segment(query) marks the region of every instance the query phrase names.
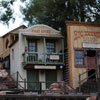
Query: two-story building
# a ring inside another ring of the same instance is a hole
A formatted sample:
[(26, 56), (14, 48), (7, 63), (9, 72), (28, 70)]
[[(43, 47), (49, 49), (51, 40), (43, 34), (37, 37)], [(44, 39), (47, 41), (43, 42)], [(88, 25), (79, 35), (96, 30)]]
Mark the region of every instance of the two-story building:
[(68, 45), (67, 44), (68, 52), (68, 65), (69, 81), (70, 85), (74, 87), (75, 88), (79, 86), (81, 84), (79, 83), (84, 83), (86, 81), (90, 79), (93, 79), (100, 78), (100, 23), (81, 22), (66, 21), (68, 22), (66, 22), (67, 36), (67, 41), (66, 41)]
[[(19, 37), (18, 41), (14, 44), (10, 46), (10, 53), (11, 73), (14, 73), (18, 71), (22, 77), (26, 79), (27, 83), (27, 88), (30, 89), (37, 89), (39, 88), (39, 84), (38, 83), (41, 82), (45, 82), (43, 83), (42, 83), (41, 88), (44, 89), (48, 88), (51, 83), (55, 82), (59, 81), (58, 82), (63, 80), (63, 76), (64, 58), (64, 38), (59, 31), (56, 30), (46, 25), (40, 24), (39, 25), (35, 25), (31, 27), (24, 29), (20, 29), (18, 36)], [(20, 78), (19, 81), (21, 81)], [(36, 83), (32, 83), (35, 82), (37, 82)], [(24, 85), (22, 84), (21, 84), (22, 86)]]
[(22, 25), (10, 31), (6, 34), (1, 37), (0, 38), (0, 57), (4, 67), (5, 68), (9, 70), (10, 70), (10, 50), (9, 46), (13, 44), (18, 41), (18, 37), (19, 29), (22, 29), (27, 27), (24, 25)]

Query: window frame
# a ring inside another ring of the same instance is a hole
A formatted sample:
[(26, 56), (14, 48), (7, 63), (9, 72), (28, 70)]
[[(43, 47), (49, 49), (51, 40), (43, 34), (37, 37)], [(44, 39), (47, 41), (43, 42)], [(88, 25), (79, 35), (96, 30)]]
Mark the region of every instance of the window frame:
[[(85, 67), (85, 50), (83, 49), (75, 49), (74, 52), (74, 60), (75, 58), (74, 63), (75, 63), (75, 67)], [(76, 64), (76, 51), (83, 51), (83, 64)]]
[[(55, 41), (50, 40), (48, 41), (47, 39), (46, 43), (46, 47), (47, 53), (55, 53), (56, 51), (56, 46)], [(49, 43), (53, 43), (54, 47), (55, 48), (50, 48), (50, 47), (49, 45), (49, 50), (52, 49), (51, 51), (54, 50), (53, 52), (48, 52), (48, 49), (47, 46), (48, 48), (47, 44)]]
[[(37, 42), (33, 40), (28, 40), (28, 52), (37, 52)], [(35, 43), (35, 51), (30, 51), (29, 48), (29, 46), (30, 48), (29, 43)]]

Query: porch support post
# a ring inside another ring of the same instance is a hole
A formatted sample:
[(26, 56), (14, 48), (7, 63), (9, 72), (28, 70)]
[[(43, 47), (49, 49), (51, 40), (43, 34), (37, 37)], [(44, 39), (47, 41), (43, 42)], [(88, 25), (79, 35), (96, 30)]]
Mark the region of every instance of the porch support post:
[(63, 65), (64, 63), (64, 39), (62, 39), (62, 51), (63, 61)]
[(25, 64), (27, 61), (26, 54), (28, 47), (27, 48), (27, 43), (26, 36), (24, 36), (24, 43), (25, 47), (24, 50), (25, 48), (24, 59)]
[(46, 40), (44, 36), (43, 41), (43, 49), (44, 53), (43, 51), (44, 57), (44, 62), (46, 65)]
[(24, 36), (24, 38), (25, 50), (27, 47), (26, 36)]

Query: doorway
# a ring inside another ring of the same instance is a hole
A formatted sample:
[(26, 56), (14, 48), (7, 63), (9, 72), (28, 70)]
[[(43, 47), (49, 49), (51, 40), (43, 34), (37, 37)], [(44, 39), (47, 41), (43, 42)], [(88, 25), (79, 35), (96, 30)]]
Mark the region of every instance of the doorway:
[(32, 70), (27, 70), (27, 86), (29, 90), (38, 90), (39, 88), (39, 82), (38, 84), (39, 80), (39, 72), (37, 70), (31, 69)]
[[(96, 51), (94, 50), (87, 50), (86, 63), (88, 71), (89, 69), (88, 75), (89, 79), (93, 79), (96, 78), (95, 71), (96, 73), (96, 63), (97, 65), (96, 56)], [(93, 76), (93, 74), (94, 74), (94, 75)]]
[[(97, 76), (93, 73), (95, 73), (95, 69), (91, 69), (88, 73), (89, 74), (87, 75), (92, 77), (87, 78), (90, 79), (95, 79), (96, 77)], [(91, 76), (91, 75), (92, 75), (93, 76)]]
[(57, 71), (55, 70), (46, 70), (46, 79), (47, 85), (46, 83), (46, 88), (49, 88), (52, 83), (57, 82)]

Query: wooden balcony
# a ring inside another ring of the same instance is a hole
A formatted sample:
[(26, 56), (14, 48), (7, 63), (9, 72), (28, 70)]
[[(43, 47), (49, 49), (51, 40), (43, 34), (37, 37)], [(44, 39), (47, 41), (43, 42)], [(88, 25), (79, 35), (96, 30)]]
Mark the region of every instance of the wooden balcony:
[(62, 53), (50, 53), (40, 54), (36, 52), (32, 53), (30, 52), (26, 52), (23, 54), (24, 60), (24, 62), (23, 63), (25, 67), (27, 64), (35, 64), (33, 65), (37, 64), (40, 65), (38, 64), (43, 65), (64, 65), (64, 54)]

